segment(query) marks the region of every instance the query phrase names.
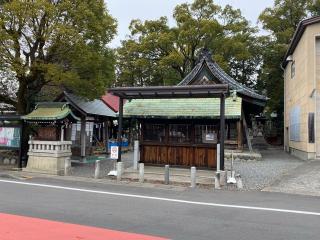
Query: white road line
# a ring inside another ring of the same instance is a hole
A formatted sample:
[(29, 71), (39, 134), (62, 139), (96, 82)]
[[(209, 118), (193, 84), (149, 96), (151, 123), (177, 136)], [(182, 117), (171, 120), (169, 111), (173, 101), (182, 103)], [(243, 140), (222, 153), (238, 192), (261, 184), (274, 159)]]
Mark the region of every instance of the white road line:
[(236, 205), (228, 204), (223, 204), (206, 202), (190, 201), (178, 199), (165, 198), (159, 197), (155, 197), (143, 195), (120, 193), (94, 190), (78, 188), (67, 187), (54, 185), (42, 184), (22, 182), (18, 181), (4, 180), (0, 180), (0, 182), (4, 183), (8, 183), (15, 184), (31, 186), (48, 188), (65, 190), (82, 192), (108, 195), (134, 198), (154, 200), (170, 202), (189, 204), (196, 205), (228, 208), (243, 209), (263, 211), (276, 212), (286, 213), (299, 214), (307, 215), (320, 216), (320, 212), (316, 212), (304, 211), (284, 209), (272, 208), (257, 207), (251, 206)]

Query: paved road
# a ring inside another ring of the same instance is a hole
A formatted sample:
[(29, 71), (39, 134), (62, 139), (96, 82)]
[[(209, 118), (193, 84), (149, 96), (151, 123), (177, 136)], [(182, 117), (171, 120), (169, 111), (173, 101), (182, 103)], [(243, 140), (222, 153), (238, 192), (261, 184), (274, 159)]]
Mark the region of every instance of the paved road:
[(264, 191), (278, 192), (298, 194), (307, 195), (320, 196), (320, 160), (312, 160), (310, 161), (306, 161), (300, 166), (290, 171), (282, 177), (282, 178), (275, 182), (270, 186), (264, 189)]
[(133, 233), (144, 234), (172, 239), (238, 239), (292, 239), (319, 239), (320, 231), (320, 206), (318, 197), (281, 194), (277, 193), (255, 192), (231, 192), (199, 190), (180, 191), (106, 184), (65, 181), (55, 179), (37, 178), (24, 181), (19, 181), (7, 179), (0, 179), (0, 213), (23, 216), (109, 229)]

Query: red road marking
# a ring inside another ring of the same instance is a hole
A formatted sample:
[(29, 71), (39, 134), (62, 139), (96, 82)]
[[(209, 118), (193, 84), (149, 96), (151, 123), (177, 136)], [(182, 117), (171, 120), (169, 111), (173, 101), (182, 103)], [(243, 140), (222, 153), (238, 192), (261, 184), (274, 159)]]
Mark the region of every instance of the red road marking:
[(0, 213), (0, 240), (166, 240), (163, 238), (150, 236), (117, 231), (107, 229), (85, 226), (41, 219)]

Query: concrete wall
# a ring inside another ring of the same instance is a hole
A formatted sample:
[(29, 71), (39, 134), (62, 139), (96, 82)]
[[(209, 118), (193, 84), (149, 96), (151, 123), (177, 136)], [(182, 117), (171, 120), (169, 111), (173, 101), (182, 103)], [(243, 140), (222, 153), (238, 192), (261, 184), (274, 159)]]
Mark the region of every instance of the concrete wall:
[[(309, 143), (308, 134), (308, 113), (317, 113), (316, 108), (316, 101), (317, 97), (320, 93), (320, 74), (317, 74), (317, 65), (320, 72), (320, 60), (316, 65), (316, 40), (317, 36), (320, 36), (320, 23), (318, 23), (307, 27), (296, 48), (292, 56), (295, 63), (295, 76), (291, 79), (291, 70), (292, 62), (289, 62), (284, 71), (284, 85), (285, 117), (284, 133), (285, 145), (285, 149), (289, 151), (293, 154), (303, 159), (313, 159), (316, 155), (316, 144), (320, 144), (320, 134), (316, 135), (316, 143)], [(300, 141), (290, 141), (290, 112), (295, 107), (300, 107), (301, 110), (300, 115)], [(319, 118), (315, 117), (315, 127), (320, 126)]]

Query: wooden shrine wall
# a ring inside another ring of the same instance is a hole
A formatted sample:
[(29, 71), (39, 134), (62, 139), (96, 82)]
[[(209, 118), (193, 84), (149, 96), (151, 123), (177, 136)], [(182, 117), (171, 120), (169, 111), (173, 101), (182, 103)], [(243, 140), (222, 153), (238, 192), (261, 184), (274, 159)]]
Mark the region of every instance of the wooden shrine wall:
[(164, 165), (168, 164), (172, 166), (179, 166), (188, 167), (193, 166), (201, 168), (216, 168), (217, 156), (216, 145), (205, 146), (175, 145), (163, 145), (147, 144), (141, 144), (140, 162), (147, 164), (154, 165)]

